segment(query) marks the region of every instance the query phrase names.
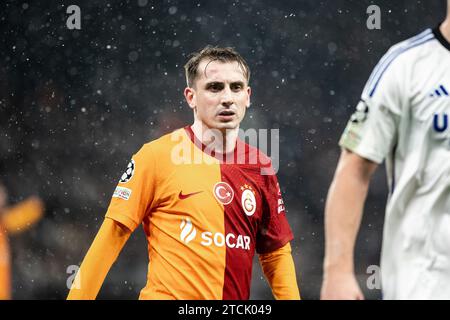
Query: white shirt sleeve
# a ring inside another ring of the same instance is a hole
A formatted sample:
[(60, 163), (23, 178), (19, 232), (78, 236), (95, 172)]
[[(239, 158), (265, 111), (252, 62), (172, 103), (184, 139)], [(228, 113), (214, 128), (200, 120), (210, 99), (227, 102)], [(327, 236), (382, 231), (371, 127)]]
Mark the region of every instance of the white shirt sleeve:
[(342, 147), (349, 150), (365, 158), (380, 164), (384, 159), (395, 144), (398, 129), (399, 121), (404, 111), (404, 101), (407, 101), (407, 77), (404, 60), (401, 53), (396, 52), (396, 47), (392, 47), (380, 61), (372, 73), (365, 87), (355, 112), (351, 117), (338, 144)]

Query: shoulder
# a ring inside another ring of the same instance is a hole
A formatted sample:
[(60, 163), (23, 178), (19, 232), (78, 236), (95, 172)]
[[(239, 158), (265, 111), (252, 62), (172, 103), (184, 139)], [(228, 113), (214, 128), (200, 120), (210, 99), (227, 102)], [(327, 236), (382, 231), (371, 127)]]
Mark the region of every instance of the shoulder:
[(184, 129), (180, 128), (170, 133), (164, 135), (154, 140), (149, 141), (143, 144), (139, 152), (146, 154), (155, 154), (161, 156), (165, 154), (169, 154), (174, 146), (178, 144), (187, 137)]
[(170, 133), (162, 136), (154, 140), (144, 143), (138, 151), (132, 157), (133, 161), (141, 167), (152, 168), (156, 167), (165, 169), (169, 165), (172, 163), (171, 158), (173, 149), (175, 145), (180, 143), (180, 137), (186, 136), (183, 129), (178, 129)]
[(412, 70), (415, 66), (416, 63), (425, 57), (427, 57), (430, 51), (436, 43), (435, 39), (436, 39), (432, 29), (426, 29), (426, 30), (415, 36), (400, 42), (392, 46), (388, 50), (379, 61), (372, 73), (365, 89), (365, 94), (371, 97), (377, 88), (381, 80), (390, 79), (394, 81), (399, 77), (404, 78), (404, 76), (408, 74), (408, 70)]
[(417, 35), (393, 45), (386, 53), (382, 59), (385, 64), (390, 62), (407, 60), (413, 58), (417, 56), (421, 56), (428, 48), (434, 44), (433, 40), (436, 40), (435, 36), (432, 29), (427, 29)]
[(257, 170), (263, 175), (274, 175), (275, 173), (272, 165), (272, 161), (270, 157), (264, 152), (258, 148), (246, 143), (243, 140), (239, 139), (237, 140), (238, 158), (238, 163), (243, 164), (247, 167), (252, 169)]

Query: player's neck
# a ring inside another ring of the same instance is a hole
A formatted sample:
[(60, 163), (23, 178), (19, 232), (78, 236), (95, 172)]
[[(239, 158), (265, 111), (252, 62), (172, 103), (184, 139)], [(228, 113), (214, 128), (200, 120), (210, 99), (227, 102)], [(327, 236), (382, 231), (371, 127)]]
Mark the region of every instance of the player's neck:
[(214, 150), (214, 151), (222, 154), (232, 152), (235, 148), (238, 135), (239, 128), (222, 130), (211, 128), (210, 129), (207, 125), (197, 119), (191, 127), (197, 139), (207, 146), (209, 150)]
[(447, 41), (448, 42), (450, 42), (450, 12), (447, 17), (441, 25), (440, 27), (440, 31), (443, 36)]

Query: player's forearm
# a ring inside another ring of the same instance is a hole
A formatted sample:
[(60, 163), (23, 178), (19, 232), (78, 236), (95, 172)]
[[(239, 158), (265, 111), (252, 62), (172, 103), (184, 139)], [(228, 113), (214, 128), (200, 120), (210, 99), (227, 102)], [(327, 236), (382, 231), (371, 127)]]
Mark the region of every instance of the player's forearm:
[(119, 254), (131, 233), (130, 231), (113, 220), (106, 218), (86, 255), (80, 268), (67, 298), (69, 300), (84, 300), (95, 299), (109, 270)]
[(327, 199), (325, 213), (325, 234), (326, 242), (324, 266), (325, 273), (332, 271), (345, 272), (351, 273), (354, 271), (353, 262), (353, 254), (356, 237), (360, 224), (362, 216), (364, 204), (367, 194), (370, 179), (370, 175), (362, 175), (358, 167), (353, 162), (347, 162), (339, 166), (330, 188)]
[(300, 299), (300, 295), (296, 277), (295, 266), (292, 257), (290, 244), (288, 243), (283, 247), (271, 253), (258, 255), (264, 273), (269, 283), (275, 298), (281, 300), (296, 300)]

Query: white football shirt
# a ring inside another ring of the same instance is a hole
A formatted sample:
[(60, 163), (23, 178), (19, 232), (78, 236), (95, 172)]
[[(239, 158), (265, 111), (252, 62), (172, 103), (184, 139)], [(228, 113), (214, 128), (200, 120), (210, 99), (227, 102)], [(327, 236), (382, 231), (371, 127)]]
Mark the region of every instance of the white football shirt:
[(387, 202), (381, 258), (382, 290), (384, 299), (450, 299), (450, 128), (449, 124), (450, 106), (450, 45), (437, 28), (427, 30), (416, 36), (392, 47), (383, 57), (373, 71), (365, 87), (356, 111), (352, 116), (339, 142), (340, 146), (379, 164), (385, 159), (390, 193)]

